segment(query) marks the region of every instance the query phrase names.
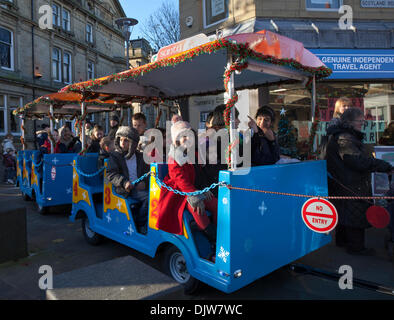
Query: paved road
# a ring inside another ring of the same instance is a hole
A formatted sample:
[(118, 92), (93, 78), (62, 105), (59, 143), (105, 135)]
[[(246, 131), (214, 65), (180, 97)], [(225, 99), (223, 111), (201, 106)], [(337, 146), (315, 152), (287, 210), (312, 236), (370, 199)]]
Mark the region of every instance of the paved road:
[[(41, 275), (37, 272), (41, 265), (50, 265), (56, 275), (120, 257), (131, 255), (157, 269), (159, 265), (157, 261), (115, 242), (109, 240), (97, 247), (90, 246), (85, 241), (82, 234), (80, 223), (71, 223), (68, 219), (70, 208), (64, 207), (53, 210), (46, 216), (42, 216), (37, 213), (34, 202), (24, 202), (18, 189), (12, 186), (2, 184), (0, 188), (0, 200), (8, 199), (25, 205), (27, 209), (27, 224), (29, 257), (15, 261), (0, 264), (0, 299), (39, 299), (43, 298), (43, 293), (38, 287), (38, 282)], [(162, 299), (206, 300), (211, 299), (347, 299), (393, 299), (394, 296), (386, 295), (354, 286), (353, 290), (340, 290), (337, 282), (315, 276), (295, 273), (284, 267), (232, 294), (228, 295), (205, 285), (198, 294), (192, 297), (184, 295), (181, 290), (162, 297)], [(373, 257), (356, 257), (348, 255), (343, 249), (337, 248), (331, 244), (302, 258), (297, 262), (336, 272), (342, 264), (353, 267), (354, 277), (360, 278), (394, 287), (394, 264), (388, 261), (383, 245), (384, 230), (370, 229), (367, 233), (367, 245), (377, 248), (377, 255)]]

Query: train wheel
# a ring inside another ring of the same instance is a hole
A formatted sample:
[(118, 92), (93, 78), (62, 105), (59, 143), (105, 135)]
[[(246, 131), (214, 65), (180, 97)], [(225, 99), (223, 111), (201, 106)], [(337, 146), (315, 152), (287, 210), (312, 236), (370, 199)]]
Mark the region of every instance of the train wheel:
[(91, 231), (90, 226), (88, 218), (85, 215), (82, 219), (82, 230), (85, 240), (90, 244), (95, 246), (100, 244), (102, 242), (103, 238), (103, 237), (92, 230)]
[(23, 193), (22, 194), (22, 199), (25, 201), (31, 201), (31, 199), (27, 194)]
[(196, 279), (190, 275), (187, 269), (185, 259), (182, 253), (174, 246), (173, 246), (166, 250), (164, 261), (164, 267), (167, 273), (176, 281), (184, 286), (184, 293), (190, 295), (196, 293), (200, 287), (201, 283)]
[(49, 207), (45, 207), (40, 205), (37, 203), (36, 204), (37, 210), (39, 214), (44, 215), (48, 214), (49, 210)]

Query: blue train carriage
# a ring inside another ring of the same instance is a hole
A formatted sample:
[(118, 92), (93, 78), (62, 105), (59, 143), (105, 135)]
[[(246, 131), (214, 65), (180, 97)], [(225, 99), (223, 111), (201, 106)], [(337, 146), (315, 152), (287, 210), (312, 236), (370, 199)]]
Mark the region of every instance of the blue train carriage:
[[(71, 205), (72, 201), (72, 172), (73, 160), (77, 154), (75, 153), (68, 153), (54, 154), (54, 146), (51, 146), (51, 154), (43, 154), (38, 150), (23, 150), (18, 153), (17, 159), (18, 163), (17, 168), (17, 183), (21, 190), (24, 200), (35, 200), (39, 213), (44, 214), (48, 212), (50, 207), (62, 205)], [(25, 117), (29, 118), (36, 117), (43, 117), (50, 114), (50, 127), (52, 133), (54, 126), (53, 120), (57, 117), (62, 116), (74, 117), (78, 112), (82, 114), (93, 112), (107, 112), (113, 110), (115, 101), (107, 99), (101, 102), (97, 95), (93, 98), (89, 99), (81, 94), (56, 92), (52, 94), (46, 95), (39, 98), (14, 111), (15, 114), (22, 117), (22, 133), (24, 136), (23, 124)], [(85, 145), (84, 125), (82, 125), (82, 144)], [(122, 104), (117, 104), (117, 107), (125, 106)]]
[(65, 205), (71, 205), (72, 199), (72, 184), (73, 160), (76, 154), (72, 153), (67, 153), (63, 154), (44, 154), (40, 162), (38, 163), (33, 163), (31, 183), (32, 187), (32, 191), (39, 213), (46, 214), (50, 207)]
[(24, 150), (21, 150), (17, 152), (16, 163), (16, 186), (19, 187), (22, 185), (22, 178), (23, 166)]
[[(75, 167), (80, 168), (73, 188), (77, 192), (74, 199), (71, 220), (82, 218), (83, 233), (89, 243), (98, 244), (103, 237), (110, 238), (153, 257), (164, 253), (164, 264), (169, 273), (191, 293), (201, 281), (225, 292), (230, 293), (330, 242), (331, 236), (310, 230), (303, 222), (301, 210), (306, 198), (282, 196), (259, 192), (239, 190), (234, 187), (323, 196), (327, 195), (327, 175), (324, 161), (314, 161), (240, 169), (236, 168), (236, 149), (232, 147), (230, 169), (220, 173), (219, 180), (228, 185), (219, 187), (217, 239), (215, 261), (208, 259), (209, 243), (201, 233), (191, 228), (191, 214), (185, 210), (183, 236), (171, 234), (156, 228), (158, 205), (162, 185), (160, 181), (167, 175), (167, 164), (152, 164), (151, 169), (156, 175), (150, 177), (150, 189), (149, 226), (146, 234), (141, 234), (137, 231), (133, 218), (133, 212), (139, 205), (131, 199), (126, 199), (116, 194), (111, 185), (104, 181), (100, 187), (91, 179), (99, 171), (94, 160), (85, 159)], [(223, 91), (223, 69), (226, 68), (224, 85), (229, 97), (230, 146), (235, 140), (235, 116), (234, 105), (236, 89), (254, 88), (269, 83), (280, 83), (286, 81), (300, 81), (305, 84), (311, 84), (312, 105), (310, 114), (315, 115), (315, 82), (320, 78), (329, 76), (331, 71), (315, 56), (303, 47), (301, 43), (271, 32), (264, 30), (258, 33), (233, 35), (207, 43), (177, 55), (177, 63), (173, 65), (172, 57), (165, 57), (150, 64), (159, 64), (154, 67), (150, 65), (122, 72), (117, 77), (109, 76), (96, 81), (93, 87), (89, 82), (69, 85), (66, 90), (87, 90), (97, 94), (103, 93), (116, 95), (133, 94), (152, 99), (174, 99), (200, 94), (212, 94)]]
[(38, 152), (35, 150), (24, 150), (24, 151), (19, 153), (21, 154), (17, 156), (18, 162), (18, 166), (20, 166), (20, 161), (21, 163), (21, 178), (19, 186), (24, 200), (27, 201), (34, 199), (34, 197), (31, 183), (32, 169), (32, 165), (34, 157), (34, 155)]
[[(219, 186), (216, 255), (215, 261), (208, 260), (209, 242), (200, 232), (191, 227), (192, 215), (185, 210), (183, 235), (175, 235), (157, 229), (158, 204), (161, 188), (161, 183), (168, 171), (166, 164), (152, 164), (149, 188), (149, 210), (148, 229), (146, 234), (138, 233), (132, 214), (138, 207), (138, 202), (118, 195), (106, 178), (106, 162), (103, 170), (98, 169), (96, 154), (85, 157), (77, 157), (74, 161), (79, 163), (73, 170), (73, 194), (71, 220), (81, 219), (83, 235), (89, 244), (98, 245), (104, 237), (109, 238), (152, 257), (160, 257), (166, 271), (190, 293), (194, 291), (200, 281), (227, 293), (231, 293), (331, 242), (331, 235), (314, 232), (305, 225), (301, 216), (301, 209), (306, 199), (301, 197), (294, 197), (233, 189), (223, 186)], [(306, 195), (312, 194), (327, 195), (326, 165), (324, 161), (309, 161), (293, 164), (288, 164), (256, 167), (234, 171), (221, 171), (219, 180), (230, 186)]]

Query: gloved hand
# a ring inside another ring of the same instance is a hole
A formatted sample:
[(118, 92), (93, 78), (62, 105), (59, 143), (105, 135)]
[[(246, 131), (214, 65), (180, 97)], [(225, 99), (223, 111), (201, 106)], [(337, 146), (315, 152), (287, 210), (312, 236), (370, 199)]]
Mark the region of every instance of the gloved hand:
[(205, 196), (207, 201), (210, 201), (214, 196), (212, 192), (210, 191), (206, 191), (208, 192), (204, 193)]
[(202, 215), (205, 211), (205, 206), (204, 202), (205, 198), (206, 198), (204, 194), (199, 194), (201, 195), (188, 196), (187, 199), (188, 202), (193, 209), (197, 211), (198, 215)]

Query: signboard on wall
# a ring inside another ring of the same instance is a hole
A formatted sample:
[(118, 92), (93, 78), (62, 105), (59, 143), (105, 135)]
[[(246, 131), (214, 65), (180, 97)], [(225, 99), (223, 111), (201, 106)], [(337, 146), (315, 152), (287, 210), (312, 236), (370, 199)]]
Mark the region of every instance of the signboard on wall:
[(332, 69), (333, 73), (327, 79), (392, 79), (394, 74), (394, 50), (372, 50), (342, 49), (310, 49), (326, 66)]
[[(377, 132), (383, 132), (385, 128), (385, 122), (383, 121), (365, 121), (363, 126), (362, 131), (365, 135), (365, 137), (363, 141), (363, 143), (369, 144), (373, 144), (377, 143)], [(318, 138), (318, 144), (320, 144), (322, 136), (326, 135), (327, 128), (329, 123), (331, 122), (328, 121), (322, 121), (318, 123), (318, 128), (317, 126), (316, 134)], [(310, 121), (308, 122), (309, 132), (310, 132), (311, 127), (311, 123)]]
[(394, 0), (361, 0), (361, 7), (364, 8), (394, 8)]

